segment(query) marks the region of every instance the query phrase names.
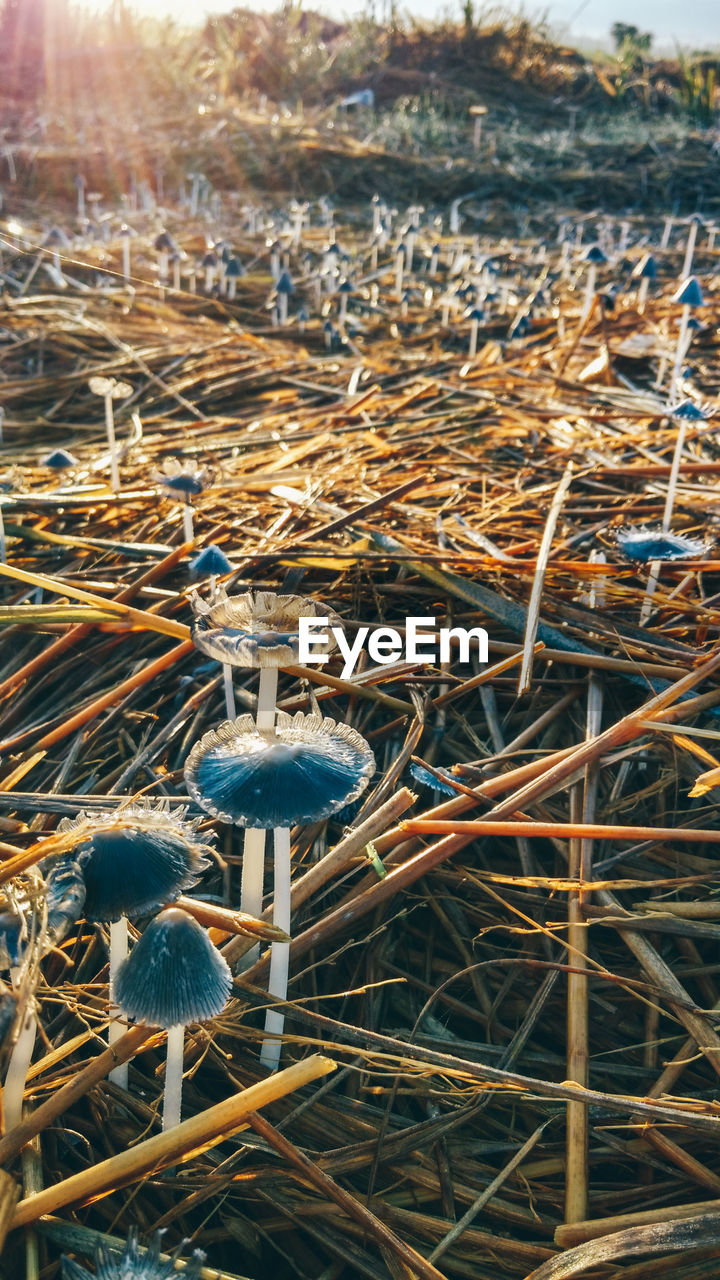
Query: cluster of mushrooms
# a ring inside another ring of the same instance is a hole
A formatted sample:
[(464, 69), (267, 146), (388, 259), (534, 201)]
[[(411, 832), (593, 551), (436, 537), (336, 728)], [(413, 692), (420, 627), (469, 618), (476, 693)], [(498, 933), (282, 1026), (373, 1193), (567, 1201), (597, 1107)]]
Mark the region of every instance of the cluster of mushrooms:
[[(36, 1034), (35, 1005), (28, 977), (42, 955), (56, 946), (79, 921), (109, 926), (109, 1043), (117, 1042), (131, 1020), (167, 1030), (167, 1058), (162, 1127), (169, 1130), (181, 1121), (184, 1027), (219, 1016), (231, 995), (233, 978), (227, 962), (207, 931), (178, 900), (198, 882), (207, 865), (213, 836), (203, 815), (190, 816), (190, 806), (144, 800), (61, 820), (52, 841), (52, 852), (34, 873), (34, 891), (12, 892), (9, 909), (0, 915), (0, 966), (9, 971), (17, 1002), (25, 1010), (9, 1061), (4, 1090), (6, 1129), (21, 1121), (24, 1087)], [(184, 766), (187, 792), (204, 813), (245, 830), (240, 910), (256, 920), (262, 914), (265, 883), (265, 832), (274, 831), (273, 937), (268, 985), (270, 999), (260, 1060), (269, 1071), (278, 1068), (284, 1019), (280, 1007), (287, 997), (290, 919), (290, 833), (293, 826), (321, 821), (357, 799), (376, 769), (368, 743), (350, 726), (316, 714), (290, 716), (276, 709), (278, 668), (298, 661), (300, 617), (317, 615), (319, 608), (312, 600), (263, 592), (229, 597), (215, 577), (224, 567), (209, 549), (201, 553), (210, 569), (208, 598), (191, 593), (194, 616), (193, 637), (198, 650), (224, 664), (230, 717), (195, 743)], [(232, 667), (260, 668), (257, 714), (235, 717), (232, 702)], [(148, 921), (128, 954), (128, 920)], [(128, 1064), (121, 1064), (110, 1075), (117, 1085), (128, 1088)]]

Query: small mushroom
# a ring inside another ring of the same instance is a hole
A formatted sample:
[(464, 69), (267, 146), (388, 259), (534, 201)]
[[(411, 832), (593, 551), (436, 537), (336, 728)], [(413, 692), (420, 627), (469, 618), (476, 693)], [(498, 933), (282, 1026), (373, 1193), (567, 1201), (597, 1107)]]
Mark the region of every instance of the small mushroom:
[(222, 1012), (232, 991), (232, 975), (227, 963), (210, 940), (208, 933), (183, 909), (172, 907), (163, 911), (152, 920), (117, 973), (115, 991), (119, 1006), (126, 1015), (136, 1021), (164, 1028), (168, 1031), (163, 1117), (163, 1129), (167, 1130), (180, 1124), (183, 1064), (184, 1030), (187, 1024), (209, 1020)]
[(112, 378), (96, 376), (89, 380), (89, 388), (92, 393), (104, 399), (106, 431), (110, 453), (111, 483), (113, 491), (118, 493), (120, 486), (119, 469), (112, 403), (116, 399), (125, 399), (131, 395), (133, 391), (132, 386)]
[(183, 498), (183, 534), (185, 542), (192, 542), (194, 538), (194, 531), (192, 498), (202, 492), (207, 478), (207, 473), (192, 460), (172, 458), (164, 460), (162, 473), (156, 473), (156, 479), (171, 496)]

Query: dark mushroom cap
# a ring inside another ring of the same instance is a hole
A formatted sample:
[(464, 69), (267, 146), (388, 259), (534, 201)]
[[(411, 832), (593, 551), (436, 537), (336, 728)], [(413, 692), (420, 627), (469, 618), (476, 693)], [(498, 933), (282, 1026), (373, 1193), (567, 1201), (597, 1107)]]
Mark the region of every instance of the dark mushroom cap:
[(60, 471), (78, 466), (78, 461), (73, 454), (61, 448), (59, 448), (47, 454), (41, 461), (41, 465), (56, 470)]
[(704, 305), (702, 292), (698, 281), (695, 276), (689, 276), (682, 282), (670, 300), (674, 303), (691, 307), (696, 307)]
[(230, 561), (221, 548), (214, 544), (208, 544), (190, 563), (190, 572), (192, 577), (201, 579), (213, 575), (222, 575), (230, 572), (232, 568)]
[(705, 543), (697, 539), (665, 532), (646, 529), (630, 529), (618, 531), (617, 542), (619, 548), (628, 558), (645, 562), (657, 560), (677, 560), (702, 555), (706, 550)]
[(270, 666), (287, 666), (299, 660), (299, 622), (301, 618), (328, 617), (327, 629), (330, 649), (336, 646), (329, 628), (343, 625), (332, 609), (301, 596), (259, 592), (230, 597), (224, 592), (207, 603), (194, 594), (190, 597), (195, 617), (191, 635), (197, 648), (210, 657), (230, 665), (255, 668)]
[(106, 923), (124, 916), (134, 917), (153, 912), (194, 885), (206, 864), (207, 841), (196, 834), (197, 822), (184, 822), (184, 814), (171, 813), (165, 808), (83, 816), (71, 822), (64, 820), (57, 830), (72, 833), (77, 838), (70, 853), (57, 860), (65, 870), (69, 860), (75, 861), (82, 872), (86, 893), (83, 916), (87, 921)]
[[(139, 1247), (136, 1229), (131, 1229), (128, 1235), (127, 1244), (121, 1255), (103, 1245), (96, 1246), (94, 1257), (95, 1271), (91, 1272), (75, 1261), (65, 1256), (61, 1257), (62, 1280), (174, 1280), (177, 1275), (175, 1264), (180, 1255), (182, 1245), (166, 1260), (161, 1259), (160, 1252), (162, 1232), (157, 1232), (151, 1246), (144, 1250)], [(201, 1251), (195, 1250), (192, 1259), (186, 1263), (182, 1274), (186, 1280), (200, 1280), (202, 1266), (206, 1257)]]
[(677, 418), (687, 421), (707, 421), (707, 414), (699, 407), (687, 398), (670, 411), (670, 417)]
[(584, 261), (599, 263), (603, 263), (607, 261), (607, 258), (604, 252), (599, 245), (593, 245), (588, 247), (582, 256)]
[(202, 807), (223, 821), (251, 828), (289, 827), (321, 820), (340, 810), (362, 793), (375, 769), (374, 755), (364, 738), (350, 727), (319, 716), (297, 713), (293, 718), (281, 712), (277, 716), (276, 733), (258, 730), (251, 716), (242, 716), (208, 733), (193, 747), (185, 766), (185, 777), (189, 793)]
[(207, 1020), (218, 1015), (225, 1006), (232, 990), (232, 975), (227, 963), (212, 943), (207, 932), (185, 911), (174, 907), (163, 911), (152, 920), (117, 973), (114, 990), (117, 1003), (126, 1015), (138, 1021), (166, 1028)]
[(40, 867), (45, 876), (48, 934), (54, 944), (62, 940), (70, 929), (83, 915), (87, 891), (82, 871), (78, 861), (72, 857), (62, 857), (57, 859), (50, 860), (47, 869), (44, 865)]

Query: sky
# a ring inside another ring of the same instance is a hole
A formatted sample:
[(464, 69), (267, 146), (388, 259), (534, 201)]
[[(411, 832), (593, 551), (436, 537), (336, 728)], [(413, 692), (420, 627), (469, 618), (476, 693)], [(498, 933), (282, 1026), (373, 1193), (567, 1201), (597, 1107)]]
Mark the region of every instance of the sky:
[[(558, 39), (584, 43), (603, 42), (610, 45), (609, 31), (613, 23), (618, 20), (636, 25), (640, 30), (654, 33), (654, 52), (673, 51), (677, 42), (685, 48), (717, 48), (720, 44), (720, 0), (622, 0), (548, 0), (545, 4), (527, 0), (523, 3), (506, 0), (494, 5), (490, 0), (474, 0), (475, 14), (521, 12), (532, 21), (546, 19), (553, 33)], [(168, 13), (182, 23), (200, 19), (207, 13), (225, 11), (237, 6), (260, 10), (273, 10), (279, 7), (279, 0), (131, 0), (130, 8), (160, 16)], [(448, 16), (460, 22), (463, 0), (396, 0), (400, 14), (413, 14), (422, 20)], [(303, 7), (324, 12), (337, 19), (359, 15), (368, 10), (367, 0), (304, 0)], [(376, 0), (374, 8), (379, 17), (384, 13), (384, 0)]]

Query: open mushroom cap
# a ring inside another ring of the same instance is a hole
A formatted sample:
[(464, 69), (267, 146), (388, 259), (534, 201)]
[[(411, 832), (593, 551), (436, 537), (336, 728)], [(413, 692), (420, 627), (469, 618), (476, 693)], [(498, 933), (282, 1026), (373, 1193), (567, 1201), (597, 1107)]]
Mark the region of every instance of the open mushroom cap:
[(127, 1016), (141, 1022), (166, 1028), (204, 1021), (216, 1016), (223, 1010), (232, 990), (232, 976), (228, 965), (211, 941), (206, 930), (181, 908), (172, 907), (163, 911), (151, 921), (117, 972), (114, 991), (117, 1004)]
[(703, 541), (685, 536), (646, 528), (633, 528), (618, 531), (617, 542), (619, 548), (628, 558), (645, 562), (657, 560), (675, 560), (703, 555), (707, 548)]
[(123, 916), (140, 916), (154, 911), (195, 884), (206, 864), (207, 838), (197, 835), (197, 821), (186, 822), (183, 810), (172, 812), (164, 805), (154, 809), (138, 807), (118, 812), (84, 815), (72, 820), (62, 820), (57, 829), (74, 837), (71, 851), (61, 856), (55, 868), (62, 868), (72, 861), (80, 867), (86, 890), (84, 917), (87, 921), (107, 923)]
[(102, 397), (109, 397), (112, 399), (124, 399), (130, 396), (133, 391), (133, 387), (129, 384), (122, 382), (110, 377), (94, 376), (89, 379), (88, 385), (91, 392), (96, 395)]
[(318, 716), (299, 713), (292, 717), (279, 712), (275, 732), (258, 730), (252, 716), (241, 716), (204, 735), (190, 753), (184, 770), (188, 791), (201, 806), (223, 821), (246, 827), (267, 829), (292, 826), (318, 821), (335, 813), (361, 795), (375, 769), (374, 755), (364, 738), (349, 726)]
[(192, 633), (195, 646), (208, 656), (230, 665), (254, 668), (291, 665), (299, 661), (299, 623), (301, 618), (327, 618), (328, 639), (331, 649), (336, 646), (329, 629), (343, 625), (333, 610), (305, 597), (264, 592), (248, 593), (232, 597), (221, 591), (208, 603), (194, 593), (190, 598), (195, 617)]
[[(61, 1258), (62, 1280), (174, 1280), (178, 1273), (175, 1264), (181, 1254), (182, 1246), (174, 1250), (171, 1256), (164, 1260), (160, 1256), (162, 1232), (157, 1232), (151, 1245), (146, 1249), (140, 1249), (136, 1230), (132, 1228), (129, 1233), (126, 1246), (122, 1253), (110, 1250), (104, 1245), (96, 1246), (94, 1257), (95, 1271), (91, 1272), (74, 1260), (65, 1256)], [(199, 1250), (195, 1250), (192, 1259), (185, 1264), (182, 1274), (185, 1280), (200, 1280), (202, 1267), (206, 1256)]]

